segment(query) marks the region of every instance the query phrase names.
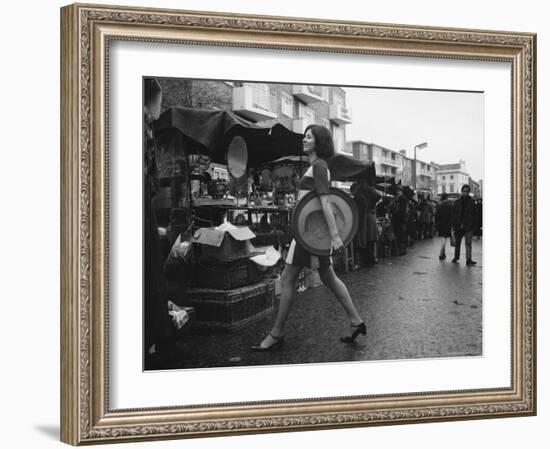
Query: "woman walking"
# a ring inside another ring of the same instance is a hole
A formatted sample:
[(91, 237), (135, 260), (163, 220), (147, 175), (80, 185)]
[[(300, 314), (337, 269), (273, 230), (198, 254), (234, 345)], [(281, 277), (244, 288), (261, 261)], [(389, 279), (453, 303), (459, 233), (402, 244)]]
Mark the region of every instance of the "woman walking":
[[(282, 346), (284, 339), (284, 326), (291, 310), (295, 295), (296, 283), (299, 274), (304, 267), (318, 267), (319, 274), (322, 282), (333, 292), (345, 311), (352, 330), (351, 335), (340, 338), (344, 342), (354, 342), (358, 335), (366, 335), (366, 326), (357, 311), (346, 286), (335, 274), (330, 256), (316, 256), (307, 252), (296, 240), (292, 240), (281, 279), (282, 284), (280, 301), (277, 316), (271, 331), (258, 346), (253, 346), (252, 350), (263, 351), (268, 351)], [(319, 197), (331, 237), (332, 252), (343, 249), (343, 243), (338, 233), (332, 209), (329, 200), (330, 174), (326, 160), (334, 154), (334, 146), (332, 137), (328, 129), (319, 125), (311, 125), (306, 128), (303, 140), (303, 148), (308, 157), (310, 166), (299, 183), (298, 200), (306, 195), (308, 191), (315, 190)]]

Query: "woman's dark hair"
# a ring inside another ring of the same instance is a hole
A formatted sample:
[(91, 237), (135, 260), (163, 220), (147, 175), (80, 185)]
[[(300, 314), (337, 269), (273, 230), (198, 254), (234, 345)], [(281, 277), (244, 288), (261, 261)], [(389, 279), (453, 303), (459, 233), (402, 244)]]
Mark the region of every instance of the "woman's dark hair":
[(461, 188), (461, 193), (466, 189), (468, 189), (468, 192), (471, 192), (470, 186), (468, 184), (464, 184)]
[(319, 158), (325, 159), (329, 158), (335, 154), (334, 145), (333, 141), (332, 136), (329, 130), (323, 126), (314, 124), (308, 126), (304, 132), (304, 136), (309, 129), (313, 135), (315, 139), (315, 152)]
[(441, 201), (444, 201), (448, 199), (448, 197), (447, 192), (446, 194), (445, 192), (441, 194), (440, 197)]

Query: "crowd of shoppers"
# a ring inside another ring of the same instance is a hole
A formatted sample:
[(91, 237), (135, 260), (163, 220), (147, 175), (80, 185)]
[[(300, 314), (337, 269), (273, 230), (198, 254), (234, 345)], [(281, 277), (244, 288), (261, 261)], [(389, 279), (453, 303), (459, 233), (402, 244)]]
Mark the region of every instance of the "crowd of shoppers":
[(476, 264), (471, 255), (471, 245), (473, 236), (482, 237), (482, 199), (474, 200), (470, 194), (470, 187), (466, 185), (462, 186), (460, 197), (453, 200), (445, 193), (440, 195), (439, 202), (432, 199), (430, 193), (416, 195), (408, 188), (397, 184), (393, 190), (394, 196), (383, 196), (373, 187), (362, 181), (352, 186), (351, 192), (356, 202), (359, 212), (359, 227), (354, 243), (357, 256), (357, 261), (360, 266), (368, 266), (377, 262), (378, 257), (389, 256), (401, 256), (407, 254), (407, 248), (419, 240), (431, 239), (436, 236), (441, 237), (440, 260), (445, 260), (447, 241), (454, 247), (454, 256), (451, 262), (456, 263), (460, 260), (460, 246), (464, 239), (466, 249), (466, 262), (468, 266)]

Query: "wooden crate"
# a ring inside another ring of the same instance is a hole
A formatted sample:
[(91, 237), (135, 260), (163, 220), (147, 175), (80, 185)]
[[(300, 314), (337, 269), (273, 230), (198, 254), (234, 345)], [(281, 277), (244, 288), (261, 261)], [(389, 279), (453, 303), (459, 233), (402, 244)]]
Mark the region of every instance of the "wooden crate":
[(199, 261), (196, 266), (195, 270), (194, 285), (198, 288), (206, 288), (223, 290), (236, 289), (259, 281), (261, 277), (251, 261), (247, 258), (230, 262), (215, 262)]
[(195, 307), (195, 317), (192, 327), (227, 332), (234, 332), (243, 328), (250, 324), (259, 320), (272, 313), (274, 308), (275, 292), (275, 283), (273, 279), (269, 279), (251, 285), (229, 290), (224, 290), (197, 288), (189, 289), (181, 300), (181, 305)]

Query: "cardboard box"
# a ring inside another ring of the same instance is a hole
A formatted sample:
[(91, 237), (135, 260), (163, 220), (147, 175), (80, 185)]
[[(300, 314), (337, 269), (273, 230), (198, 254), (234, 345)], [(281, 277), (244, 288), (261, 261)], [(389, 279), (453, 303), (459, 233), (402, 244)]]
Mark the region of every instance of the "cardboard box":
[(211, 258), (223, 261), (228, 261), (248, 257), (251, 252), (251, 244), (249, 240), (256, 236), (247, 226), (243, 227), (226, 227), (225, 229), (211, 228), (201, 228), (196, 231), (191, 242), (200, 244), (201, 254), (200, 258)]

